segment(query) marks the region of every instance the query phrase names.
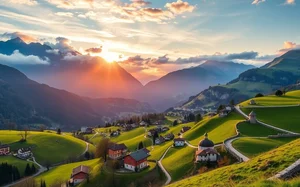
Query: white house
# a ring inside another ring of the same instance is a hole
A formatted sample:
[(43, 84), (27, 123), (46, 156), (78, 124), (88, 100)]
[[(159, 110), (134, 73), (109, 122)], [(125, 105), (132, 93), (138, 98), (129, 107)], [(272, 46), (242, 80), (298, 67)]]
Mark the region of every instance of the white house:
[(213, 162), (217, 161), (219, 154), (214, 148), (214, 143), (210, 140), (208, 139), (208, 135), (209, 134), (205, 133), (205, 138), (199, 142), (198, 150), (196, 152), (196, 162), (210, 161)]
[(256, 114), (253, 110), (249, 115), (249, 120), (251, 124), (253, 124), (257, 123)]
[(183, 147), (185, 144), (185, 139), (181, 138), (175, 138), (174, 141), (174, 147)]

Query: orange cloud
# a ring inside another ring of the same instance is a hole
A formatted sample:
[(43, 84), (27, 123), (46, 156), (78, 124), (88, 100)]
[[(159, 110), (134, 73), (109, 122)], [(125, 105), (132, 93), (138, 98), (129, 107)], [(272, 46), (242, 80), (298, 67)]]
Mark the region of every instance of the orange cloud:
[(177, 2), (168, 3), (164, 6), (167, 8), (171, 11), (176, 14), (181, 14), (187, 12), (192, 12), (195, 8), (196, 7), (191, 5), (187, 2), (183, 2), (182, 0), (177, 0)]
[(35, 37), (21, 33), (22, 32), (17, 32), (9, 33), (7, 32), (5, 33), (1, 35), (0, 35), (2, 38), (9, 39), (13, 39), (18, 37), (23, 40), (23, 41), (27, 43), (35, 42), (38, 40)]

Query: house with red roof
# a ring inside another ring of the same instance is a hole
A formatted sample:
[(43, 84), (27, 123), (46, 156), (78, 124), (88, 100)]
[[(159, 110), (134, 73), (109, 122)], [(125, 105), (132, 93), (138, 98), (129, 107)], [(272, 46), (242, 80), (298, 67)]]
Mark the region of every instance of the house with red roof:
[(140, 150), (133, 152), (125, 157), (124, 160), (124, 168), (135, 172), (138, 172), (148, 167), (148, 163), (147, 159), (150, 155), (149, 156), (149, 151), (146, 149), (140, 149)]
[(108, 146), (108, 154), (109, 158), (116, 160), (117, 159), (123, 158), (126, 154), (128, 150), (126, 145), (122, 143), (123, 144), (111, 143)]
[(7, 145), (0, 145), (0, 155), (6, 155), (10, 153), (10, 147)]
[(70, 183), (70, 184), (75, 185), (76, 185), (87, 179), (89, 175), (89, 167), (87, 166), (81, 165), (73, 169), (71, 176)]

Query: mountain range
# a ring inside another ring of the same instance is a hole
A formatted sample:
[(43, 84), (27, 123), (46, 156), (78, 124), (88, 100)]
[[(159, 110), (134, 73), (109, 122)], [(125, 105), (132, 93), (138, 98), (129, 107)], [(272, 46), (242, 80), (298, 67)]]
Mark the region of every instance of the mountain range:
[(281, 56), (276, 58), (272, 61), (261, 67), (248, 70), (242, 73), (235, 79), (234, 79), (225, 85), (214, 86), (209, 88), (190, 98), (190, 100), (182, 105), (183, 108), (215, 108), (222, 104), (228, 104), (233, 98), (236, 103), (243, 101), (252, 97), (259, 93), (266, 94), (270, 94), (277, 90), (290, 85), (296, 84), (299, 79), (300, 81), (300, 50), (291, 50)]
[(28, 44), (24, 42), (19, 38), (15, 38), (7, 41), (0, 42), (0, 54), (11, 55), (17, 51), (24, 55), (33, 55), (38, 57), (43, 60), (49, 62), (46, 64), (31, 64), (21, 63), (13, 64), (5, 63), (23, 72), (30, 78), (34, 80), (51, 86), (59, 89), (63, 89), (85, 97), (98, 98), (107, 98), (111, 97), (116, 98), (136, 99), (141, 101), (150, 103), (152, 107), (158, 111), (163, 111), (175, 105), (179, 105), (188, 100), (189, 96), (196, 94), (208, 87), (219, 84), (223, 84), (238, 76), (238, 74), (248, 69), (253, 68), (253, 66), (231, 62), (207, 61), (199, 66), (172, 72), (164, 76), (157, 80), (150, 82), (144, 86), (135, 78), (117, 63), (108, 63), (103, 59), (99, 57), (93, 57), (82, 55), (78, 52), (72, 49), (65, 51), (55, 49), (46, 44), (36, 43), (32, 43)]
[(146, 103), (142, 103), (135, 100), (117, 99), (95, 99), (82, 97), (72, 93), (54, 88), (44, 84), (40, 84), (27, 78), (23, 73), (11, 67), (4, 65), (0, 65), (0, 128), (5, 128), (7, 121), (13, 122), (20, 126), (28, 124), (34, 124), (39, 123), (48, 125), (50, 127), (56, 126), (67, 129), (77, 129), (82, 126), (92, 126), (103, 125), (106, 119), (118, 118), (123, 112), (137, 114), (153, 112), (150, 106)]

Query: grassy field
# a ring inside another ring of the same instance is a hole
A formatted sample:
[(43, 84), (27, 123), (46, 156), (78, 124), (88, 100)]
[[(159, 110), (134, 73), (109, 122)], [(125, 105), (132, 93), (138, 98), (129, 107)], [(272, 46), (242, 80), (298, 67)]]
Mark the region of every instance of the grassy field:
[(257, 119), (268, 124), (284, 129), (300, 133), (300, 122), (299, 124), (300, 118), (300, 107), (287, 107), (283, 108), (257, 108), (253, 109), (247, 108), (242, 108), (243, 112), (244, 112), (248, 114), (253, 110), (257, 115)]
[(299, 159), (300, 155), (300, 149), (295, 149), (300, 146), (300, 139), (294, 141), (280, 147), (260, 156), (254, 158), (247, 162), (232, 165), (224, 167), (196, 176), (186, 179), (179, 181), (168, 186), (173, 187), (181, 187), (186, 186), (190, 187), (205, 186), (211, 187), (212, 186), (222, 186), (226, 187), (237, 186), (251, 186), (251, 184), (255, 184), (260, 181), (264, 180), (274, 175), (280, 171), (284, 169)]
[[(22, 177), (24, 174), (24, 173), (27, 163), (29, 163), (31, 167), (32, 163), (31, 162), (25, 161), (12, 156), (0, 156), (0, 164), (3, 163), (7, 163), (17, 167)], [(37, 170), (38, 169), (40, 168), (38, 166), (34, 164)]]
[(269, 135), (275, 135), (281, 132), (278, 131), (270, 128), (269, 128), (259, 124), (251, 124), (248, 122), (241, 122), (243, 123), (239, 123), (237, 127), (241, 135), (241, 136), (256, 137), (267, 137)]
[(226, 139), (236, 134), (235, 128), (236, 124), (244, 119), (242, 116), (234, 112), (232, 112), (226, 117), (221, 118), (217, 116), (216, 116), (212, 118), (207, 118), (203, 120), (197, 124), (191, 129), (184, 134), (184, 138), (186, 138), (191, 144), (196, 145), (200, 142), (199, 141), (203, 139), (203, 135), (207, 132), (209, 136), (209, 140), (210, 138), (215, 144), (223, 142)]
[(162, 162), (163, 165), (170, 174), (172, 178), (172, 181), (177, 181), (188, 175), (190, 170), (193, 168), (194, 164), (193, 160), (194, 160), (195, 153), (195, 149), (194, 149), (187, 146), (186, 147), (180, 148), (171, 148), (166, 155)]
[(104, 163), (100, 162), (99, 163), (99, 159), (92, 159), (94, 160), (82, 161), (84, 162), (79, 162), (68, 164), (63, 165), (56, 167), (55, 167), (44, 173), (36, 177), (35, 179), (38, 183), (42, 179), (46, 181), (46, 185), (49, 186), (50, 186), (58, 182), (64, 182), (70, 179), (70, 176), (72, 172), (73, 168), (75, 168), (81, 165), (84, 165), (90, 167), (91, 172), (92, 171), (98, 167), (96, 166), (100, 166)]
[[(68, 135), (57, 135), (56, 133), (42, 132), (34, 132), (30, 131), (26, 142), (18, 142), (19, 138), (14, 140), (18, 141), (11, 144), (11, 150), (16, 150), (20, 148), (27, 147), (32, 147), (32, 150), (37, 161), (42, 164), (46, 162), (54, 163), (58, 163), (63, 161), (70, 157), (75, 157), (80, 155), (85, 151), (86, 145), (84, 141), (78, 139)], [(4, 141), (11, 140), (10, 136), (17, 137), (20, 132), (16, 131), (0, 131), (1, 137), (3, 137)], [(94, 148), (92, 145), (91, 147), (92, 151)], [(48, 154), (50, 153), (56, 153), (54, 154)]]
[(238, 139), (233, 142), (233, 147), (248, 157), (252, 158), (265, 152), (269, 151), (287, 143), (292, 141), (296, 139), (297, 138), (281, 138), (277, 139), (261, 138), (240, 138), (242, 139)]
[(137, 128), (127, 132), (121, 132), (121, 135), (120, 135), (116, 137), (111, 138), (111, 141), (115, 142), (119, 142), (131, 139), (132, 138), (134, 138), (138, 136), (146, 134), (145, 133), (145, 129), (142, 127), (138, 127), (140, 128)]
[[(296, 105), (300, 104), (300, 92), (299, 90), (297, 91), (292, 91), (285, 94), (287, 95), (279, 97), (274, 95), (272, 95), (263, 97), (255, 98), (253, 99), (256, 101), (256, 105), (259, 106), (272, 106), (289, 105)], [(242, 106), (249, 106), (250, 99), (240, 104)], [(250, 106), (252, 106), (251, 104)]]
[(150, 147), (152, 144), (152, 139), (146, 138), (145, 139), (144, 134), (143, 134), (135, 137), (133, 137), (131, 138), (117, 143), (123, 143), (127, 146), (129, 150), (133, 151), (137, 149), (138, 144), (142, 141), (145, 147)]

